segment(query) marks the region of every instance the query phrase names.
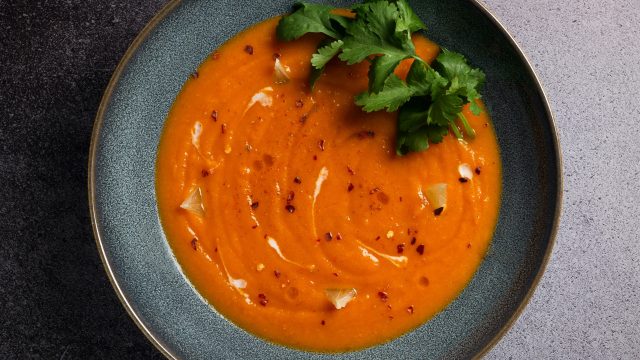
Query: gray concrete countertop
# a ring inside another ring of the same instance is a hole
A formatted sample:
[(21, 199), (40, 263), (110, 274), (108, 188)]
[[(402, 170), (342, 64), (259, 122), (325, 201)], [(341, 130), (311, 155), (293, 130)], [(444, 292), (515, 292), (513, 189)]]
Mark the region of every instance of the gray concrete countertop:
[[(100, 98), (116, 65), (133, 38), (166, 0), (62, 0), (0, 1), (0, 187), (0, 316), (0, 358), (118, 359), (162, 358), (128, 318), (108, 283), (93, 242), (86, 198), (86, 164), (91, 128)], [(549, 266), (527, 308), (508, 333), (486, 357), (492, 359), (640, 359), (640, 109), (637, 90), (640, 86), (640, 1), (603, 0), (483, 0), (517, 40), (533, 64), (549, 96), (558, 125), (564, 160), (564, 208), (557, 240)]]

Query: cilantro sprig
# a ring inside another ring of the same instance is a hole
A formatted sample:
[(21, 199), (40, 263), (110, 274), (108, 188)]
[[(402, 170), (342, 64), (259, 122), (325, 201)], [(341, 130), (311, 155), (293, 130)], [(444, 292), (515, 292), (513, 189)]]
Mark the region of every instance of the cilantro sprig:
[[(302, 2), (294, 4), (294, 12), (281, 19), (276, 30), (279, 39), (285, 41), (295, 40), (308, 33), (322, 33), (328, 37), (318, 45), (317, 51), (311, 58), (312, 71), (310, 81), (312, 89), (329, 62), (336, 57), (350, 65), (366, 61), (370, 61), (368, 91), (356, 96), (355, 103), (367, 112), (385, 110), (389, 112), (398, 112), (396, 151), (398, 155), (426, 150), (430, 144), (439, 143), (451, 130), (458, 139), (463, 137), (455, 121), (459, 120), (467, 137), (474, 138), (475, 132), (462, 113), (462, 107), (469, 103), (471, 111), (477, 115), (482, 111), (477, 101), (481, 98), (480, 90), (485, 80), (485, 75), (481, 70), (470, 66), (463, 55), (444, 48), (431, 65), (422, 60), (416, 53), (411, 36), (416, 31), (426, 30), (426, 26), (409, 6), (406, 0), (372, 0), (351, 7), (354, 17), (337, 15), (333, 7)], [(406, 79), (401, 79), (393, 73), (400, 62), (407, 59), (414, 59)]]

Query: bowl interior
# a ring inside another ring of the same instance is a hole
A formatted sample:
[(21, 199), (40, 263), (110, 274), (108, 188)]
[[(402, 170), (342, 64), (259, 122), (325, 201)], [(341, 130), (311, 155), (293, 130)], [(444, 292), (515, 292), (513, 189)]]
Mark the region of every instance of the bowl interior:
[[(182, 358), (319, 358), (327, 355), (305, 353), (265, 342), (235, 326), (215, 312), (200, 296), (183, 275), (168, 245), (159, 221), (155, 193), (155, 158), (163, 123), (174, 99), (186, 79), (205, 57), (234, 34), (254, 23), (288, 11), (292, 0), (275, 0), (263, 3), (246, 0), (210, 2), (186, 0), (172, 3), (141, 35), (121, 64), (108, 88), (96, 121), (90, 164), (90, 200), (98, 245), (110, 277), (124, 305), (144, 332), (168, 356)], [(428, 26), (428, 36), (443, 46), (463, 53), (486, 73), (485, 101), (492, 117), (500, 145), (503, 165), (503, 192), (500, 215), (492, 245), (476, 276), (459, 297), (444, 311), (418, 329), (386, 344), (338, 356), (347, 359), (396, 357), (400, 350), (403, 358), (467, 358), (484, 351), (508, 325), (522, 303), (527, 300), (549, 253), (558, 215), (559, 161), (553, 122), (543, 95), (529, 67), (507, 36), (474, 1), (460, 0), (445, 1), (423, 0), (411, 4)], [(333, 5), (349, 5), (343, 1)]]

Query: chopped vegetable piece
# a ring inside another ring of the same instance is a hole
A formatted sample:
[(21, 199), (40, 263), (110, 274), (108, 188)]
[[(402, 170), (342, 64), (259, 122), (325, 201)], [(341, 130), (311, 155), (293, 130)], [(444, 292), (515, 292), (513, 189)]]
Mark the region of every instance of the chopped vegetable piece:
[(441, 208), (445, 209), (447, 202), (447, 183), (438, 183), (429, 186), (426, 190), (425, 195), (429, 203), (434, 210), (436, 210)]
[(196, 186), (189, 194), (180, 206), (180, 208), (184, 209), (200, 217), (204, 217), (205, 213), (205, 210), (202, 197), (202, 192), (200, 187)]
[(274, 75), (275, 81), (274, 79), (275, 84), (283, 84), (287, 83), (290, 79), (288, 74), (290, 70), (288, 66), (283, 66), (281, 63), (279, 58), (276, 58), (274, 64)]
[(467, 180), (471, 180), (473, 177), (473, 172), (471, 168), (468, 164), (464, 163), (460, 165), (459, 164), (458, 170), (461, 178), (463, 178)]
[(347, 304), (355, 298), (357, 294), (356, 288), (343, 288), (341, 289), (326, 289), (325, 294), (328, 299), (334, 306), (338, 310), (339, 310), (347, 306)]

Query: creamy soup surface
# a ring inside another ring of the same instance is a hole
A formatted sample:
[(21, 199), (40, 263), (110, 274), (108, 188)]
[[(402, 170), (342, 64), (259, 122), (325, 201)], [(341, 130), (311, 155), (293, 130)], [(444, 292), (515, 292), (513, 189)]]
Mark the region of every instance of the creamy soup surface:
[[(451, 135), (425, 151), (400, 157), (395, 154), (396, 113), (379, 112), (366, 114), (354, 104), (354, 96), (367, 89), (367, 63), (351, 66), (332, 61), (312, 92), (309, 88), (310, 58), (320, 38), (311, 35), (290, 43), (278, 43), (274, 32), (278, 19), (271, 19), (242, 32), (211, 55), (185, 84), (169, 114), (160, 143), (157, 162), (157, 195), (161, 220), (169, 242), (182, 269), (198, 291), (221, 314), (239, 326), (266, 340), (306, 350), (333, 352), (359, 349), (388, 341), (424, 323), (448, 305), (461, 292), (477, 270), (490, 244), (499, 209), (501, 176), (498, 145), (486, 111), (477, 117), (465, 108), (464, 113), (478, 134), (474, 140), (460, 141)], [(437, 56), (440, 47), (418, 34), (414, 38), (418, 55), (429, 62)], [(276, 59), (289, 79), (286, 83), (273, 74)], [(395, 72), (403, 78), (411, 63), (407, 61)]]

